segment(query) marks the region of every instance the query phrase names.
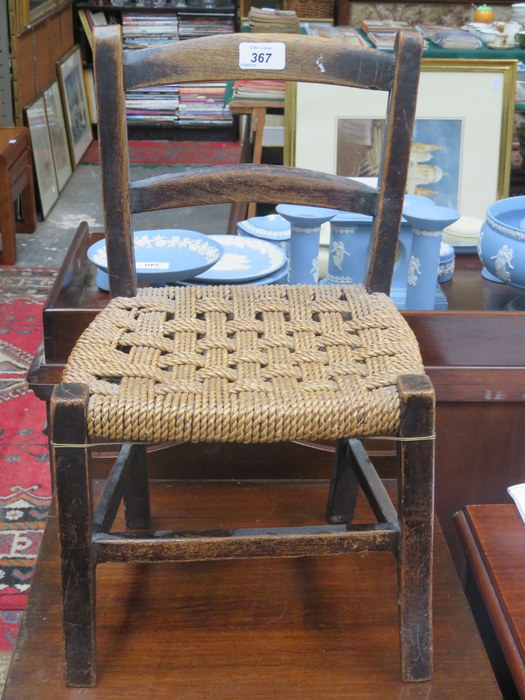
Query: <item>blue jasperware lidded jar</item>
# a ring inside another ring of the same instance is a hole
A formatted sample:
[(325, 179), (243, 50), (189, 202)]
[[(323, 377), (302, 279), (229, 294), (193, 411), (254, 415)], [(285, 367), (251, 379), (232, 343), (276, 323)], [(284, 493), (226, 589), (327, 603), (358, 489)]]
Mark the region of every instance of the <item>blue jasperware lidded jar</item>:
[(272, 214), (265, 216), (253, 217), (237, 223), (238, 234), (242, 236), (249, 236), (263, 239), (276, 244), (283, 248), (287, 256), (289, 256), (290, 246), (290, 223), (278, 214)]

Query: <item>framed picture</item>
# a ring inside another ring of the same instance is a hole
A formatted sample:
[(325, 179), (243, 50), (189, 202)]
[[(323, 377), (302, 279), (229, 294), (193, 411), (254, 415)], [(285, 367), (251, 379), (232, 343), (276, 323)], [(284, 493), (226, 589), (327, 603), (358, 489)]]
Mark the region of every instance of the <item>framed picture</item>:
[[(516, 70), (516, 62), (511, 60), (423, 59), (407, 192), (428, 196), (438, 204), (459, 210), (462, 214), (484, 218), (488, 204), (508, 195)], [(285, 136), (285, 160), (289, 165), (348, 176), (377, 176), (380, 156), (379, 147), (384, 123), (387, 95), (383, 92), (306, 83), (289, 86), (286, 101)]]
[(75, 46), (58, 64), (58, 73), (63, 100), (70, 153), (73, 166), (76, 166), (92, 141), (92, 131), (86, 95), (79, 47)]
[(33, 28), (37, 25), (63, 8), (71, 4), (72, 0), (9, 0), (9, 8), (11, 15), (14, 19), (16, 33), (19, 35)]
[(59, 197), (59, 190), (55, 172), (50, 135), (47, 122), (45, 104), (43, 96), (38, 96), (25, 110), (26, 121), (30, 134), (39, 201), (44, 220)]
[(50, 137), (55, 170), (59, 191), (63, 189), (72, 174), (72, 168), (68, 144), (66, 128), (58, 81), (54, 81), (44, 92), (44, 98), (46, 114)]

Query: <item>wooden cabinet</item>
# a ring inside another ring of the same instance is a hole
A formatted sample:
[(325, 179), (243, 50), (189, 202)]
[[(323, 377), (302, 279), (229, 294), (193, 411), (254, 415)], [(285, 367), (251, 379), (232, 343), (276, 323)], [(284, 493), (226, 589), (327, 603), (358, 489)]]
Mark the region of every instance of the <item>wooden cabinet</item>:
[(23, 125), (23, 109), (56, 78), (56, 64), (74, 45), (72, 10), (69, 2), (55, 3), (54, 7), (50, 7), (51, 12), (27, 23), (27, 19), (21, 22), (20, 10), (24, 3), (17, 0), (9, 0), (9, 36), (12, 78), (11, 80), (14, 124)]

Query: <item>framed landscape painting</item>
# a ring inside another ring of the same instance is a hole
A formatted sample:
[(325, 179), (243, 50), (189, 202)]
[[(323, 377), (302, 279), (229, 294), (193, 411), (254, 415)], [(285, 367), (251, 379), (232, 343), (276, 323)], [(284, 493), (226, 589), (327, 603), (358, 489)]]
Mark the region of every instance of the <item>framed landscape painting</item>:
[(63, 100), (68, 138), (72, 164), (76, 166), (92, 141), (92, 130), (85, 88), (79, 47), (75, 46), (58, 64), (58, 73)]
[(66, 128), (58, 81), (54, 81), (44, 92), (44, 99), (47, 119), (58, 186), (61, 192), (72, 173), (72, 168), (68, 144)]
[(40, 96), (25, 109), (25, 116), (30, 135), (36, 178), (38, 197), (43, 218), (45, 219), (51, 209), (58, 199), (59, 191), (56, 177), (51, 144), (46, 115), (45, 105), (43, 96)]
[[(407, 192), (430, 197), (437, 204), (457, 209), (463, 214), (484, 218), (488, 204), (508, 195), (516, 66), (514, 61), (500, 60), (424, 59), (422, 67), (407, 187)], [(347, 176), (377, 176), (387, 95), (383, 92), (306, 83), (288, 87), (286, 106), (285, 160), (289, 165)]]

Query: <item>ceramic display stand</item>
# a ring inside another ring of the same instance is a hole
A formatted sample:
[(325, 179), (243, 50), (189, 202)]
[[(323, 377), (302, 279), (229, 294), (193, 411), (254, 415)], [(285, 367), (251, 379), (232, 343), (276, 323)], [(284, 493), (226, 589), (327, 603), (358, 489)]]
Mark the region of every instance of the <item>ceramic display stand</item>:
[(277, 213), (289, 222), (291, 231), (290, 242), (290, 251), (288, 273), (288, 284), (316, 284), (319, 280), (319, 254), (320, 232), (322, 224), (336, 216), (339, 211), (325, 208), (283, 204), (279, 204), (276, 208)]
[(430, 310), (436, 308), (447, 308), (443, 304), (442, 292), (436, 297), (438, 270), (439, 266), (441, 241), (443, 228), (453, 223), (460, 217), (460, 213), (455, 210), (430, 204), (423, 204), (419, 206), (406, 207), (403, 215), (412, 226), (413, 236), (408, 268), (405, 309)]

